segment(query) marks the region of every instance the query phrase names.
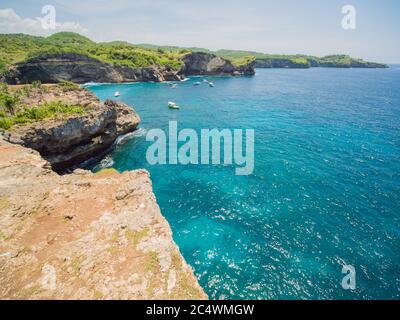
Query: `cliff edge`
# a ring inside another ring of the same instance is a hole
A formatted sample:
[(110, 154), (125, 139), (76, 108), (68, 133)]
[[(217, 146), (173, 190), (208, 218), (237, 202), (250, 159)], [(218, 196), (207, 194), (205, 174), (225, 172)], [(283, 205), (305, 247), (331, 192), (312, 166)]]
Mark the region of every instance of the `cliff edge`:
[(206, 295), (199, 285), (191, 269), (184, 260), (172, 238), (170, 227), (160, 212), (153, 193), (148, 172), (141, 170), (120, 174), (110, 169), (96, 174), (81, 170), (60, 177), (50, 169), (50, 164), (35, 151), (6, 142), (0, 138), (0, 298), (5, 299), (207, 299)]
[(123, 65), (113, 64), (107, 63), (83, 54), (69, 53), (55, 53), (51, 54), (43, 54), (15, 64), (10, 67), (2, 78), (2, 81), (11, 84), (27, 84), (37, 81), (44, 83), (58, 83), (64, 81), (71, 81), (82, 84), (90, 82), (105, 83), (146, 82), (180, 81), (191, 75), (254, 75), (255, 71), (252, 63), (248, 63), (238, 67), (232, 64), (230, 61), (216, 55), (207, 53), (191, 53), (184, 55), (181, 59), (182, 67), (177, 69), (161, 66), (154, 65), (146, 67), (131, 67)]
[(66, 83), (58, 85), (32, 87), (34, 86), (13, 86), (2, 90), (0, 100), (0, 133), (6, 141), (36, 150), (49, 162), (56, 171), (62, 171), (100, 154), (112, 146), (118, 136), (135, 131), (140, 123), (140, 118), (132, 107), (120, 102), (108, 100), (102, 103), (92, 92), (70, 83)]

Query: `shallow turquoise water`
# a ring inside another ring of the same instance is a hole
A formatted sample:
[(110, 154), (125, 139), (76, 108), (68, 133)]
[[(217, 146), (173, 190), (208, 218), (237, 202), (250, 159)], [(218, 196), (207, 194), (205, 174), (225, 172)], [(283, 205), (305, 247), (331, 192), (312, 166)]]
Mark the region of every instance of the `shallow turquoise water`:
[[(400, 298), (400, 66), (385, 70), (368, 70), (364, 69), (258, 70), (256, 77), (214, 77), (215, 89), (204, 85), (194, 88), (193, 83), (203, 79), (193, 78), (174, 89), (163, 83), (145, 83), (114, 85), (96, 85), (89, 88), (102, 99), (112, 98), (115, 91), (121, 91), (121, 100), (135, 107), (142, 119), (141, 131), (157, 128), (167, 129), (169, 120), (177, 120), (179, 129), (188, 128), (255, 128), (255, 173), (250, 176), (235, 176), (233, 166), (149, 166), (146, 161), (147, 142), (144, 135), (128, 139), (94, 169), (111, 165), (121, 171), (146, 167), (151, 173), (159, 205), (172, 227), (175, 239), (187, 261), (191, 264), (203, 287), (212, 299), (383, 299)], [(346, 264), (354, 265), (357, 273), (357, 288), (354, 292), (342, 289), (342, 266)], [(180, 111), (169, 110), (165, 105), (169, 100), (177, 102), (183, 107)]]

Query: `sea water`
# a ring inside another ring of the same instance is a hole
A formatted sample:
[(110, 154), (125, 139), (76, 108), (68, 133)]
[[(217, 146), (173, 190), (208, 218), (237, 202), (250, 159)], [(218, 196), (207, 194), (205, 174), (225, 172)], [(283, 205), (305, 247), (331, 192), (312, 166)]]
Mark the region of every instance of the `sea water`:
[[(212, 88), (200, 78), (194, 77), (174, 88), (165, 83), (105, 84), (88, 87), (101, 99), (113, 98), (116, 91), (121, 93), (120, 100), (135, 108), (142, 118), (139, 132), (120, 141), (113, 152), (95, 166), (93, 170), (111, 166), (120, 171), (144, 168), (150, 171), (156, 196), (162, 212), (172, 227), (174, 238), (186, 260), (193, 268), (200, 283), (211, 299), (379, 299), (400, 298), (400, 68), (395, 66), (389, 69), (336, 69), (318, 68), (306, 70), (282, 69), (258, 69), (255, 77), (205, 77), (216, 85)], [(156, 128), (168, 130), (169, 121), (178, 121), (178, 129), (255, 129), (255, 170), (251, 176), (235, 176), (235, 166), (173, 165), (148, 165), (145, 153), (152, 142), (146, 142), (146, 131)], [(356, 290), (344, 290), (342, 268), (347, 265), (355, 267)], [(167, 108), (168, 101), (174, 101), (182, 108), (178, 111)]]

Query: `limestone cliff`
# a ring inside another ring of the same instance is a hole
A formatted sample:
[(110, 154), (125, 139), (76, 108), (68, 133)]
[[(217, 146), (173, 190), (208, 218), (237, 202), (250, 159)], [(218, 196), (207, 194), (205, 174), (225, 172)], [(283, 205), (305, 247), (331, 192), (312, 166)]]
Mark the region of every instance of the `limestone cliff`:
[(72, 81), (80, 84), (89, 82), (108, 83), (134, 82), (143, 81), (178, 81), (182, 79), (178, 72), (171, 69), (160, 67), (155, 67), (133, 68), (109, 64), (81, 54), (69, 53), (61, 53), (57, 54), (44, 54), (16, 64), (9, 69), (5, 76), (4, 81), (10, 84), (22, 84), (31, 83), (34, 81), (40, 81), (43, 83), (57, 83), (61, 81)]
[(21, 105), (27, 105), (33, 108), (44, 102), (63, 101), (69, 104), (84, 106), (85, 114), (73, 115), (66, 117), (49, 119), (15, 126), (10, 130), (6, 130), (0, 133), (6, 141), (37, 150), (52, 166), (56, 171), (60, 171), (89, 159), (97, 155), (111, 147), (119, 135), (136, 130), (140, 122), (140, 118), (132, 108), (122, 103), (109, 101), (102, 103), (90, 91), (83, 89), (77, 89), (65, 92), (58, 86), (49, 86), (41, 90), (34, 90), (21, 101)]
[(216, 55), (207, 53), (196, 52), (187, 55), (183, 57), (184, 66), (182, 72), (183, 74), (188, 76), (193, 75), (254, 75), (255, 71), (252, 63), (239, 67), (235, 66), (228, 60)]
[(180, 70), (174, 70), (169, 68), (157, 66), (138, 68), (132, 68), (127, 66), (117, 65), (112, 65), (90, 57), (81, 54), (69, 53), (60, 53), (56, 54), (44, 54), (16, 64), (11, 67), (1, 80), (10, 84), (25, 84), (40, 81), (43, 83), (58, 83), (62, 81), (72, 81), (80, 84), (89, 82), (106, 83), (141, 82), (154, 81), (154, 82), (171, 81), (179, 81), (190, 75), (254, 75), (255, 73), (252, 63), (238, 67), (234, 66), (230, 61), (212, 54), (206, 53), (191, 53), (186, 55), (182, 58), (183, 66)]
[(50, 169), (50, 165), (35, 151), (0, 140), (0, 299), (207, 299), (206, 295), (199, 285), (191, 269), (184, 260), (172, 239), (170, 227), (161, 214), (152, 191), (151, 181), (147, 172), (142, 170), (120, 174), (111, 170), (95, 174), (80, 169), (69, 175), (59, 176)]

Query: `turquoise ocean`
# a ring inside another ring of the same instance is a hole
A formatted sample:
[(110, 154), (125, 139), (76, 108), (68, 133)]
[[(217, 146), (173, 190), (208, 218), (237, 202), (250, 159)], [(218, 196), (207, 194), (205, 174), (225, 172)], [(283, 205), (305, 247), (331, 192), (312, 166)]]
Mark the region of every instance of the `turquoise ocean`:
[[(91, 168), (95, 171), (109, 166), (122, 171), (144, 168), (151, 173), (155, 193), (162, 212), (170, 224), (176, 241), (184, 257), (193, 268), (200, 283), (211, 299), (400, 299), (400, 65), (387, 69), (338, 69), (318, 68), (306, 70), (282, 69), (258, 69), (255, 77), (193, 77), (173, 89), (166, 83), (98, 84), (88, 86), (101, 100), (112, 98), (117, 90), (121, 93), (120, 100), (134, 107), (142, 119), (140, 130), (117, 145), (114, 150)], [(255, 170), (251, 176), (235, 176), (235, 166), (169, 165), (148, 165), (145, 153), (152, 142), (146, 142), (146, 132), (155, 128), (167, 129), (171, 120), (178, 121), (178, 129), (251, 129), (255, 129)], [(342, 289), (343, 265), (353, 265), (356, 271), (356, 289), (352, 291)], [(181, 111), (171, 110), (166, 106), (169, 100), (181, 105)], [(203, 82), (204, 78), (216, 84), (213, 89)], [(200, 86), (194, 86), (194, 82), (202, 82)]]

